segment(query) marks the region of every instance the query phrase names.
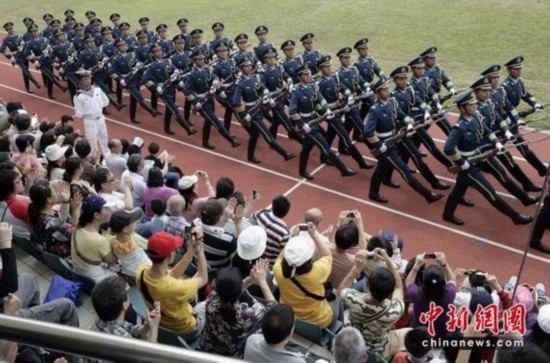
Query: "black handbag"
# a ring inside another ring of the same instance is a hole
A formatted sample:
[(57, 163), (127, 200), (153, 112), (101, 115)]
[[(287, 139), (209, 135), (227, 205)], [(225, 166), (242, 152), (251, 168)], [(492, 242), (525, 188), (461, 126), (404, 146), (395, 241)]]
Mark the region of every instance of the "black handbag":
[(326, 300), (329, 302), (336, 300), (336, 296), (334, 292), (333, 291), (331, 283), (328, 281), (323, 284), (325, 289), (325, 293), (324, 296), (317, 295), (312, 293), (306, 289), (293, 277), (291, 277), (290, 280), (307, 296), (318, 301), (321, 301)]

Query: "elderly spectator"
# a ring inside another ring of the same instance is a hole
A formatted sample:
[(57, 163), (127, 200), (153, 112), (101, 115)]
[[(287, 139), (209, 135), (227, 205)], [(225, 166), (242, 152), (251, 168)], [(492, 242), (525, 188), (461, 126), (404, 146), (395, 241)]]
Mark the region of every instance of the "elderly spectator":
[[(68, 183), (58, 180), (50, 183), (45, 180), (41, 180), (32, 185), (29, 192), (31, 202), (28, 208), (28, 219), (31, 230), (31, 242), (49, 252), (65, 258), (71, 254), (71, 238), (74, 228), (73, 224), (66, 222), (69, 215), (69, 207), (71, 207), (73, 212), (71, 217), (72, 223), (77, 222), (80, 216), (82, 201), (82, 197), (77, 194), (71, 199)], [(54, 209), (55, 204), (62, 204), (58, 211)]]
[(335, 363), (352, 363), (363, 362), (365, 359), (366, 351), (365, 342), (360, 332), (355, 327), (347, 327), (343, 329), (335, 336), (332, 348)]
[(124, 187), (124, 194), (117, 191), (120, 183), (118, 179), (108, 168), (103, 167), (96, 170), (93, 176), (93, 182), (96, 192), (109, 204), (111, 213), (121, 209), (131, 210), (133, 209), (132, 186), (132, 178), (127, 178), (123, 181)]
[[(239, 358), (243, 357), (246, 340), (251, 334), (259, 330), (261, 326), (261, 322), (266, 310), (277, 304), (266, 281), (269, 265), (268, 260), (259, 260), (250, 273), (250, 277), (243, 282), (242, 276), (236, 267), (221, 268), (215, 282), (216, 291), (210, 294), (206, 302), (205, 328), (203, 333), (201, 347), (203, 351), (220, 355)], [(247, 292), (246, 286), (250, 282), (259, 285), (267, 302), (267, 307), (257, 301)]]
[(310, 208), (305, 212), (304, 219), (304, 223), (306, 224), (309, 222), (313, 223), (315, 226), (320, 239), (325, 243), (328, 245), (330, 242), (328, 237), (323, 233), (319, 232), (320, 224), (324, 217), (323, 212), (318, 208)]
[[(332, 263), (332, 256), (329, 248), (318, 238), (314, 225), (310, 222), (308, 226), (308, 236), (302, 234), (291, 238), (273, 267), (273, 273), (280, 290), (280, 302), (292, 306), (297, 318), (325, 329), (342, 316), (339, 299), (333, 299), (330, 303), (325, 296), (325, 288), (324, 284), (330, 276)], [(314, 252), (320, 257), (317, 261), (313, 262)]]
[(527, 337), (527, 341), (531, 342), (535, 344), (544, 350), (546, 354), (550, 356), (550, 304), (547, 304), (540, 307), (539, 310), (536, 323), (534, 325), (531, 334)]
[(247, 340), (245, 348), (244, 359), (251, 362), (273, 362), (296, 363), (306, 363), (305, 357), (302, 354), (289, 351), (284, 348), (290, 341), (294, 332), (294, 312), (291, 306), (283, 304), (275, 306), (266, 312), (262, 320), (262, 334), (253, 334)]
[(123, 146), (121, 140), (117, 139), (111, 139), (108, 144), (110, 151), (105, 157), (105, 161), (107, 166), (116, 177), (121, 177), (122, 173), (126, 170), (126, 165), (128, 156), (123, 154)]
[[(192, 221), (200, 215), (200, 211), (207, 200), (215, 196), (215, 192), (211, 184), (207, 173), (199, 170), (192, 175), (182, 177), (178, 183), (179, 192), (184, 198), (186, 203), (185, 207), (185, 211), (183, 215), (187, 221)], [(198, 197), (196, 185), (198, 181), (203, 181), (205, 185), (207, 195), (203, 197)]]
[(154, 214), (151, 209), (151, 201), (154, 199), (161, 199), (166, 202), (170, 197), (178, 193), (176, 189), (171, 188), (164, 185), (164, 179), (162, 170), (156, 167), (152, 167), (149, 171), (147, 181), (147, 187), (144, 193), (145, 216), (146, 220), (152, 218)]
[(145, 253), (143, 248), (146, 247), (147, 242), (134, 232), (138, 223), (143, 219), (143, 212), (140, 208), (136, 208), (130, 211), (124, 210), (120, 210), (113, 213), (110, 217), (109, 224), (111, 233), (115, 234), (115, 238), (111, 241), (111, 245), (113, 253), (118, 259), (122, 268), (121, 273), (134, 280), (137, 267), (143, 264), (150, 264), (151, 262)]
[(253, 218), (257, 223), (265, 229), (268, 237), (265, 256), (273, 266), (273, 264), (288, 241), (290, 237), (290, 231), (283, 219), (288, 213), (291, 205), (289, 200), (284, 195), (279, 195), (272, 200), (271, 210), (265, 209), (258, 211), (253, 214)]
[(350, 323), (362, 333), (368, 350), (376, 353), (380, 359), (389, 340), (389, 333), (393, 325), (402, 315), (404, 311), (404, 291), (401, 279), (392, 261), (383, 248), (376, 248), (375, 252), (380, 260), (384, 261), (386, 266), (375, 269), (368, 279), (369, 285), (369, 292), (364, 294), (349, 287), (365, 267), (369, 253), (364, 250), (357, 253), (355, 257), (354, 266), (340, 284), (338, 290), (343, 303), (350, 311)]
[(229, 266), (232, 258), (237, 248), (237, 237), (225, 232), (223, 227), (226, 223), (228, 219), (232, 218), (237, 226), (237, 232), (240, 233), (240, 220), (242, 217), (242, 206), (237, 206), (236, 199), (231, 199), (228, 203), (225, 209), (220, 201), (213, 199), (207, 201), (204, 205), (201, 212), (200, 219), (193, 223), (202, 225), (204, 233), (204, 251), (208, 265), (212, 271)]
[(119, 191), (121, 192), (125, 189), (124, 180), (129, 177), (132, 181), (132, 195), (134, 207), (138, 207), (142, 208), (144, 205), (144, 197), (146, 186), (145, 180), (141, 174), (140, 174), (144, 167), (144, 161), (140, 154), (134, 154), (128, 157), (127, 164), (128, 169), (123, 172), (120, 180)]
[(124, 320), (126, 312), (130, 306), (130, 301), (126, 289), (126, 283), (124, 279), (118, 276), (112, 276), (104, 279), (95, 286), (92, 292), (92, 304), (97, 315), (97, 319), (91, 330), (123, 337), (143, 339), (152, 342), (157, 342), (159, 322), (161, 317), (160, 306), (158, 302), (154, 305), (154, 309), (145, 316), (145, 322), (140, 325), (134, 325)]
[[(205, 302), (199, 303), (194, 308), (190, 305), (189, 301), (195, 298), (199, 289), (207, 284), (207, 266), (201, 242), (203, 237), (200, 228), (194, 228), (192, 235), (191, 245), (182, 259), (171, 269), (168, 266), (174, 262), (176, 250), (183, 246), (183, 238), (173, 236), (165, 232), (156, 233), (149, 239), (147, 253), (153, 265), (140, 265), (136, 272), (137, 284), (150, 310), (154, 307), (155, 302), (159, 302), (162, 307), (161, 326), (175, 331), (185, 339), (190, 341), (198, 339), (201, 335), (204, 327), (204, 316)], [(197, 273), (194, 278), (180, 279), (194, 256), (197, 262)]]
[(185, 229), (190, 226), (190, 223), (183, 217), (183, 213), (185, 209), (185, 200), (180, 194), (176, 194), (169, 197), (167, 204), (167, 208), (170, 215), (164, 226), (164, 231), (171, 234), (175, 236), (184, 237), (185, 235)]
[(84, 198), (91, 194), (96, 194), (96, 190), (85, 180), (81, 178), (84, 170), (81, 161), (78, 157), (71, 157), (66, 160), (64, 165), (65, 169), (65, 172), (63, 176), (63, 180), (69, 184), (71, 192), (71, 196), (77, 193), (81, 194)]
[(71, 255), (74, 269), (79, 273), (86, 276), (95, 281), (98, 282), (106, 277), (115, 275), (115, 272), (107, 267), (117, 264), (117, 259), (111, 250), (111, 246), (107, 238), (99, 233), (100, 226), (109, 220), (109, 209), (106, 205), (106, 201), (98, 195), (90, 195), (82, 202), (82, 211), (79, 219), (77, 228), (72, 239)]
[(13, 235), (16, 237), (26, 239), (30, 239), (30, 232), (27, 213), (28, 203), (17, 199), (17, 194), (24, 192), (24, 187), (22, 177), (20, 173), (13, 169), (7, 169), (0, 172), (0, 184), (2, 187), (0, 190), (0, 216), (2, 216), (1, 221), (6, 222), (13, 226)]
[(45, 148), (45, 155), (48, 162), (47, 167), (47, 178), (50, 180), (62, 180), (65, 172), (63, 166), (65, 159), (65, 153), (70, 146), (60, 146), (57, 142)]

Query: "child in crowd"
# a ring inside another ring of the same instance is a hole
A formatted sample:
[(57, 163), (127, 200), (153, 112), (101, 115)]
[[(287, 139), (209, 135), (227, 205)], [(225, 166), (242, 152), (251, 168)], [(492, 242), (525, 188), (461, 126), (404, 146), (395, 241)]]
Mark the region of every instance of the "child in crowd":
[(30, 135), (20, 135), (15, 141), (16, 146), (18, 151), (12, 155), (12, 159), (17, 165), (27, 179), (27, 185), (31, 185), (33, 180), (45, 177), (46, 173), (46, 169), (42, 165), (39, 160), (33, 147), (34, 137)]

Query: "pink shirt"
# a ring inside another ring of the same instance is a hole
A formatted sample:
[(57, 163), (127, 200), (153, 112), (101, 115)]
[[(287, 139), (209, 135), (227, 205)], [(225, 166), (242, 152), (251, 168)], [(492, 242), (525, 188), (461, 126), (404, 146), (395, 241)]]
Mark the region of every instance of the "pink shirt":
[(151, 201), (154, 199), (161, 199), (166, 202), (171, 196), (178, 193), (178, 190), (165, 186), (159, 187), (147, 187), (144, 194), (145, 216), (147, 219), (151, 219), (154, 214), (151, 208)]

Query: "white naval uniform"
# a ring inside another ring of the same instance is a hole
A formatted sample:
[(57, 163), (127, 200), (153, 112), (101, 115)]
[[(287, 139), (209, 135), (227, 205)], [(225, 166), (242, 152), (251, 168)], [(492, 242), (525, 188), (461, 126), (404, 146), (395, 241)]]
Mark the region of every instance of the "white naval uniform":
[(86, 137), (89, 141), (94, 152), (96, 150), (98, 141), (101, 150), (104, 156), (109, 152), (108, 143), (108, 137), (106, 123), (103, 113), (103, 109), (109, 105), (109, 99), (99, 87), (92, 85), (90, 90), (86, 91), (80, 89), (74, 97), (75, 117), (83, 119), (84, 129)]

